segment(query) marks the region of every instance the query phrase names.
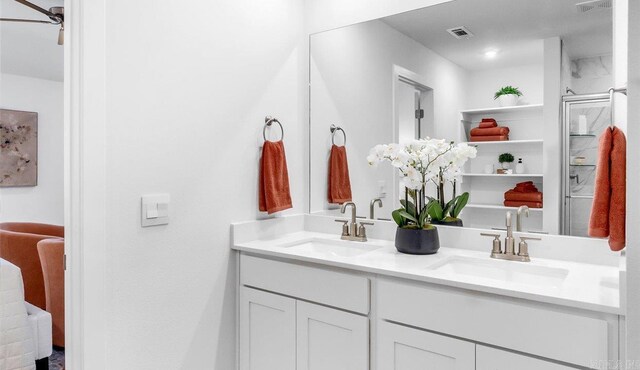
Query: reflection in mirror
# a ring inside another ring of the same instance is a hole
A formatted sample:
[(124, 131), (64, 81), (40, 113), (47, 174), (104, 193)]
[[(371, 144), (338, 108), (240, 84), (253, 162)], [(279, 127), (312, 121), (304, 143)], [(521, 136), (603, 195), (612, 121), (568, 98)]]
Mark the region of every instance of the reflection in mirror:
[[(435, 138), (476, 146), (477, 156), (464, 164), (455, 183), (449, 182), (444, 189), (445, 200), (468, 191), (470, 200), (459, 216), (467, 227), (504, 228), (505, 213), (526, 205), (529, 210), (521, 209), (521, 230), (586, 237), (596, 174), (598, 139), (611, 120), (609, 95), (605, 92), (613, 85), (612, 39), (612, 9), (596, 9), (584, 12), (570, 0), (542, 0), (534, 2), (503, 0), (457, 0), (430, 7), (312, 35), (310, 47), (310, 133), (311, 137), (310, 212), (335, 214), (345, 199), (328, 199), (338, 190), (347, 188), (360, 216), (389, 220), (405, 196), (404, 185), (393, 167), (388, 165), (370, 166), (366, 158), (375, 145), (393, 143), (406, 144), (418, 138)], [(349, 170), (336, 177), (335, 161), (332, 144), (346, 154)], [(350, 140), (345, 146), (341, 133), (333, 135), (331, 125), (341, 127)], [(427, 196), (437, 197), (436, 181), (425, 190)]]

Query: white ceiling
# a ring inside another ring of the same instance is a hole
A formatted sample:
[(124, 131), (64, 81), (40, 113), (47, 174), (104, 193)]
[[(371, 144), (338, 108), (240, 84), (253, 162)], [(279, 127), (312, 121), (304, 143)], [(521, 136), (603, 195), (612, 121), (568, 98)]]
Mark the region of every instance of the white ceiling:
[[(389, 17), (382, 19), (389, 25), (464, 68), (474, 70), (538, 63), (542, 60), (542, 39), (558, 35), (564, 41), (567, 51), (572, 58), (612, 54), (612, 10), (598, 10), (580, 14), (574, 4), (585, 0), (457, 0), (450, 2)], [(465, 40), (457, 40), (445, 30), (463, 25), (476, 36)], [(484, 52), (491, 49), (499, 50), (497, 57), (488, 61), (484, 56)]]
[[(57, 44), (59, 26), (43, 24), (0, 22), (0, 71), (4, 73), (15, 74), (50, 80), (63, 81), (64, 64), (63, 47)], [(7, 18), (19, 18), (43, 20), (48, 20), (47, 17), (13, 0), (0, 0), (0, 17)], [(30, 0), (35, 4), (46, 9), (55, 6), (63, 6), (63, 0)]]

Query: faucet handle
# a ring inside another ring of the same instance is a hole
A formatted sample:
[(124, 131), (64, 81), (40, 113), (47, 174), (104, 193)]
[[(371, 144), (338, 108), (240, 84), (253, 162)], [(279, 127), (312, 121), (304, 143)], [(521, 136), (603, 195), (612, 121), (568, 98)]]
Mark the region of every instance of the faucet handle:
[(349, 220), (336, 219), (333, 221), (343, 223), (342, 228), (342, 235), (340, 235), (344, 237), (350, 235), (349, 230)]
[(501, 254), (502, 253), (501, 246), (500, 234), (482, 233), (481, 232), (480, 236), (494, 237), (491, 255)]
[(366, 231), (365, 225), (375, 225), (373, 224), (375, 223), (362, 221), (359, 226), (358, 229), (357, 235), (362, 241), (366, 241), (367, 240)]
[(535, 240), (539, 241), (543, 239), (540, 239), (542, 238), (521, 236), (520, 239), (521, 240), (518, 246), (518, 256), (522, 257), (526, 260), (524, 261), (529, 261), (528, 246), (527, 241), (530, 240)]

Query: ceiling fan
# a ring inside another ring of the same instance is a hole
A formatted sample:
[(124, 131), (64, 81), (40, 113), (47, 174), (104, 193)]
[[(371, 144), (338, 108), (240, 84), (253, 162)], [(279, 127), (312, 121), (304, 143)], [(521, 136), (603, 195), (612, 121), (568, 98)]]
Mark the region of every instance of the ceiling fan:
[(17, 2), (26, 6), (43, 14), (49, 18), (49, 20), (35, 20), (29, 19), (7, 18), (0, 18), (0, 21), (13, 22), (34, 23), (51, 24), (56, 25), (60, 25), (60, 28), (58, 36), (58, 45), (64, 45), (64, 7), (61, 6), (57, 7), (52, 7), (48, 10), (34, 4), (26, 0), (14, 0)]

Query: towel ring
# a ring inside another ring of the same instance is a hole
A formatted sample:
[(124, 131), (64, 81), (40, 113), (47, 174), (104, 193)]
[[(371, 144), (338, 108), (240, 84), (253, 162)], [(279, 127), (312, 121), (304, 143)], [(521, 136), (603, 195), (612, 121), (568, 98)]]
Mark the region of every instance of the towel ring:
[(274, 118), (270, 116), (266, 116), (265, 119), (265, 125), (263, 129), (263, 137), (265, 141), (268, 141), (266, 135), (266, 131), (267, 127), (271, 127), (274, 122), (278, 124), (281, 130), (281, 139), (279, 140), (283, 140), (284, 136), (284, 132), (282, 124), (281, 124), (277, 118)]
[(341, 127), (337, 126), (334, 124), (333, 123), (330, 127), (330, 130), (332, 134), (332, 139), (331, 137), (332, 143), (334, 146), (335, 144), (335, 140), (334, 142), (336, 132), (339, 131), (341, 131), (343, 135), (344, 140), (344, 144), (342, 145), (346, 145), (347, 138), (346, 137), (346, 133)]

